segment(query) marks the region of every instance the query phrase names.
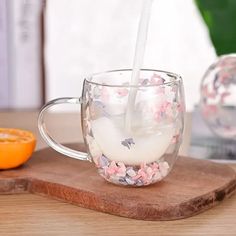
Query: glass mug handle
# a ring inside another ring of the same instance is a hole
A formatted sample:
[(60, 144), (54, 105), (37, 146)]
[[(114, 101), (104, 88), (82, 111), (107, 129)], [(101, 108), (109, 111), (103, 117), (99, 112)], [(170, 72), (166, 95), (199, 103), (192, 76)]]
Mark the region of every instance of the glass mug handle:
[(60, 153), (75, 159), (82, 160), (91, 161), (91, 160), (88, 154), (83, 152), (77, 151), (60, 144), (52, 138), (47, 130), (44, 119), (45, 112), (51, 107), (53, 106), (67, 103), (68, 104), (81, 104), (82, 102), (82, 98), (68, 97), (63, 97), (65, 98), (60, 98), (50, 101), (43, 106), (40, 111), (38, 118), (38, 127), (41, 135), (47, 144), (55, 150)]

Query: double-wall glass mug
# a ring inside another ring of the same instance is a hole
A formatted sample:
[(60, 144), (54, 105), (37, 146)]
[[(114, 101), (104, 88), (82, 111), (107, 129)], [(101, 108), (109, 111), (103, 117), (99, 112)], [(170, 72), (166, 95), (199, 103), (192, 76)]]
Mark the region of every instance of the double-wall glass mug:
[[(182, 78), (178, 75), (173, 73), (155, 70), (141, 70), (140, 74), (140, 78), (137, 85), (130, 85), (132, 69), (111, 71), (95, 74), (84, 79), (82, 96), (79, 98), (59, 98), (49, 102), (41, 109), (38, 120), (39, 131), (47, 144), (59, 152), (67, 156), (81, 160), (92, 161), (96, 166), (99, 174), (106, 180), (115, 184), (130, 186), (143, 186), (155, 183), (166, 177), (171, 170), (176, 161), (183, 134), (185, 105)], [(60, 144), (52, 138), (46, 128), (44, 117), (45, 111), (52, 106), (65, 103), (81, 105), (81, 120), (84, 142), (86, 147), (87, 153), (73, 150)]]

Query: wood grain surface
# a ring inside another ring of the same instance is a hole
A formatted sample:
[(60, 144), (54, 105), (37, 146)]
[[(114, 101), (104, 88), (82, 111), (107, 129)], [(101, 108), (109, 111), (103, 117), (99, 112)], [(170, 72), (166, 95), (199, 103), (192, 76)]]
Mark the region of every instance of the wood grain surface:
[[(171, 220), (185, 218), (197, 214), (214, 206), (230, 196), (234, 193), (236, 186), (235, 172), (228, 166), (207, 161), (184, 157), (179, 158), (172, 172), (162, 182), (145, 187), (137, 188), (133, 188), (114, 185), (107, 182), (97, 174), (96, 169), (92, 163), (80, 161), (65, 157), (50, 148), (48, 148), (35, 152), (29, 162), (21, 167), (12, 170), (4, 171), (0, 171), (0, 194), (11, 194), (28, 192), (46, 196), (87, 208), (103, 212), (126, 217), (145, 220)], [(68, 145), (79, 150), (85, 150), (84, 144), (78, 145)]]
[[(34, 235), (38, 236), (51, 235), (55, 236), (80, 235), (88, 236), (109, 235), (116, 236), (120, 235), (141, 236), (145, 235), (178, 236), (207, 235), (211, 236), (226, 235), (236, 236), (236, 196), (235, 194), (230, 198), (215, 207), (195, 216), (175, 221), (144, 221), (115, 216), (79, 207), (63, 202), (28, 193), (24, 194), (0, 195), (0, 235), (7, 236), (30, 236)], [(59, 141), (66, 142), (77, 142), (82, 141), (81, 133), (78, 120), (78, 114), (74, 113), (56, 113), (48, 115), (47, 120), (50, 131)], [(36, 125), (38, 111), (7, 111), (0, 113), (0, 127), (12, 127), (26, 129), (33, 131), (38, 136), (38, 149), (47, 146), (40, 137)], [(189, 112), (186, 117), (184, 142), (180, 151), (181, 155), (187, 155), (191, 134), (191, 115)], [(229, 165), (236, 170), (236, 164)]]

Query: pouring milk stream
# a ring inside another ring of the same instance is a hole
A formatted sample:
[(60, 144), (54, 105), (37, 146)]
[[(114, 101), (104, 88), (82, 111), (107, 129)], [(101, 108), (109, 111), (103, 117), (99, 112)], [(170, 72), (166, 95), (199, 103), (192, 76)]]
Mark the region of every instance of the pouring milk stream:
[[(152, 4), (153, 0), (144, 0), (140, 19), (138, 32), (137, 36), (136, 47), (131, 80), (130, 84), (135, 86), (130, 88), (128, 98), (127, 111), (118, 118), (116, 116), (102, 117), (92, 121), (91, 122), (94, 137), (98, 146), (104, 155), (111, 160), (118, 162), (122, 162), (129, 165), (138, 165), (141, 163), (151, 163), (160, 159), (166, 151), (170, 143), (174, 133), (173, 129), (173, 125), (169, 124), (165, 125), (161, 124), (153, 127), (153, 131), (142, 129), (145, 128), (142, 119), (134, 112), (138, 87), (137, 87), (140, 77), (140, 71), (143, 61), (150, 17)], [(121, 140), (129, 140), (130, 144), (129, 146), (121, 145)], [(105, 126), (107, 130), (103, 130)]]

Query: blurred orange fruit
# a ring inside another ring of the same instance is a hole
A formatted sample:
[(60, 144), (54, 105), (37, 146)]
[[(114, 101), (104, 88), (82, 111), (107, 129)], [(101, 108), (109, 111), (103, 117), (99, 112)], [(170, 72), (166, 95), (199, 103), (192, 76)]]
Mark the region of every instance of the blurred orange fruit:
[(30, 157), (35, 149), (36, 141), (35, 137), (31, 132), (18, 129), (17, 129), (0, 128), (0, 169), (6, 169), (13, 168), (19, 166), (27, 161)]

